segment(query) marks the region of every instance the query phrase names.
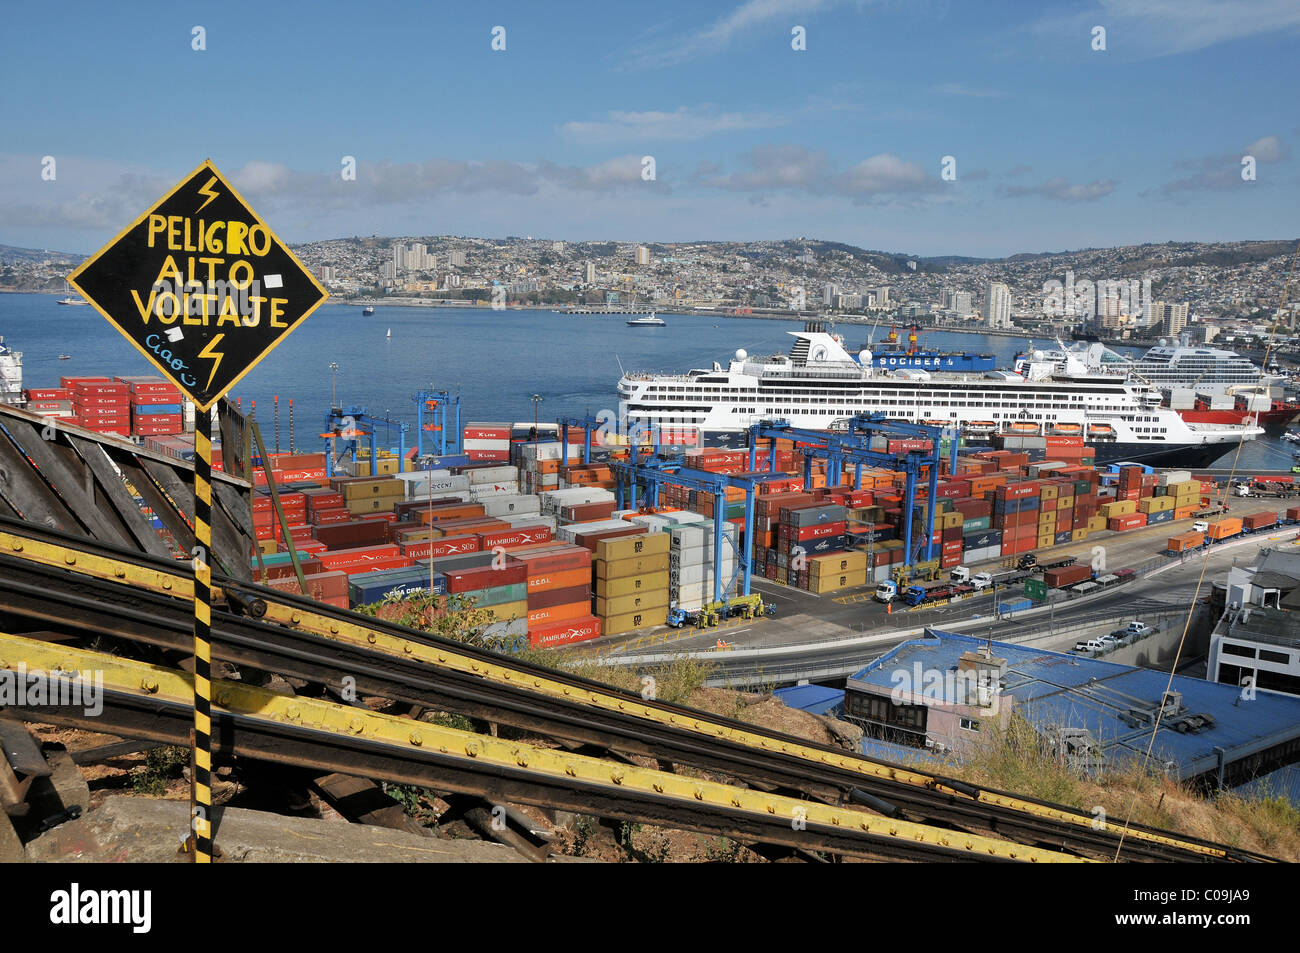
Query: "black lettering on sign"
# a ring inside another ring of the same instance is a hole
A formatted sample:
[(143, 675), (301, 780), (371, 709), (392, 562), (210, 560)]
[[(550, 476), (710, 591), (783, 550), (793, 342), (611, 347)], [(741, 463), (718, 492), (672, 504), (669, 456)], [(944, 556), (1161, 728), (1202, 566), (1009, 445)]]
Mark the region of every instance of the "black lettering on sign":
[(329, 297), (323, 288), (208, 160), (69, 276), (68, 281), (168, 378), (205, 411)]

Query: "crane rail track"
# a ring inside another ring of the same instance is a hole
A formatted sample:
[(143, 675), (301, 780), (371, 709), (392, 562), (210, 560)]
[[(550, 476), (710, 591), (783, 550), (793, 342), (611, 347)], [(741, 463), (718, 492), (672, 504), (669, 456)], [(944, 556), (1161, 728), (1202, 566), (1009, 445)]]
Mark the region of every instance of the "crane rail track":
[[(874, 760), (693, 709), (650, 700), (574, 676), (331, 607), (272, 589), (214, 576), (218, 600), (225, 599), (228, 608), (212, 613), (215, 658), (330, 685), (350, 675), (361, 692), (474, 716), (610, 752), (645, 755), (742, 779), (755, 787), (838, 805), (875, 798), (877, 811), (1098, 859), (1112, 858), (1121, 835), (1112, 825), (1096, 830), (1092, 815), (1066, 807), (948, 779), (933, 773)], [(187, 653), (191, 647), (190, 580), (186, 564), (114, 549), (18, 521), (0, 518), (0, 609), (39, 627), (86, 637), (107, 635), (164, 650)], [(1158, 861), (1268, 861), (1272, 858), (1134, 824), (1123, 834), (1123, 858)], [(265, 603), (266, 615), (258, 620), (246, 615), (250, 603)]]

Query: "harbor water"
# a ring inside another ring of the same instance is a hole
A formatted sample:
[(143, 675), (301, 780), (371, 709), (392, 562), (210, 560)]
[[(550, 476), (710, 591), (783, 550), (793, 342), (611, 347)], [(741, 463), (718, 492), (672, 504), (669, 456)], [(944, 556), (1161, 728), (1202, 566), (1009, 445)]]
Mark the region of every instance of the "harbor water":
[[(390, 435), (379, 429), (381, 444), (397, 446), (399, 423), (408, 422), (414, 439), (415, 391), (444, 389), (462, 398), (462, 420), (521, 422), (533, 418), (533, 394), (541, 395), (538, 420), (617, 409), (615, 386), (621, 371), (680, 372), (727, 362), (740, 347), (752, 355), (786, 353), (803, 322), (664, 313), (665, 328), (628, 327), (622, 315), (572, 315), (543, 310), (377, 306), (375, 315), (363, 317), (359, 306), (326, 303), (232, 390), (246, 412), (254, 400), (267, 442), (273, 445), (272, 397), (280, 398), (280, 446), (288, 449), (288, 398), (294, 401), (295, 447), (307, 451), (323, 449), (322, 432), (334, 385), (340, 406), (362, 406), (369, 415), (393, 421)], [(126, 375), (155, 373), (150, 363), (91, 307), (59, 306), (55, 294), (0, 294), (0, 336), (24, 357), (24, 387), (56, 386), (60, 375)], [(1023, 338), (922, 331), (920, 344), (929, 349), (993, 353), (999, 367), (1008, 367), (1029, 342)], [(1292, 445), (1273, 437), (1250, 442), (1240, 451), (1239, 467), (1286, 469), (1292, 465)], [(871, 334), (878, 349), (891, 329), (884, 322), (880, 326), (840, 325), (847, 347), (856, 354)], [(1219, 464), (1232, 465), (1233, 450)], [(898, 325), (899, 338), (906, 338), (906, 326)]]

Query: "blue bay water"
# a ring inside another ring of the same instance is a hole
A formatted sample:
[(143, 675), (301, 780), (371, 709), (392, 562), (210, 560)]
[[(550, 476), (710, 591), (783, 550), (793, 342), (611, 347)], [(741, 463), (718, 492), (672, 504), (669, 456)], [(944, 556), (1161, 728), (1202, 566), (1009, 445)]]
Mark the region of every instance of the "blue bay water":
[[(272, 397), (280, 398), (280, 446), (288, 449), (288, 398), (294, 401), (296, 446), (303, 450), (323, 449), (322, 430), (331, 399), (331, 362), (337, 363), (337, 397), (343, 407), (358, 405), (376, 417), (409, 423), (414, 437), (414, 395), (420, 388), (445, 389), (462, 397), (462, 421), (525, 421), (533, 419), (532, 394), (541, 394), (540, 420), (553, 420), (558, 414), (583, 415), (617, 407), (615, 387), (621, 369), (672, 372), (727, 362), (740, 347), (752, 354), (786, 353), (801, 322), (730, 317), (664, 314), (665, 328), (632, 328), (618, 315), (563, 315), (544, 310), (526, 311), (378, 306), (374, 316), (363, 317), (359, 306), (325, 304), (247, 375), (231, 393), (247, 411), (254, 400), (267, 444), (275, 444)], [(125, 375), (157, 373), (155, 369), (92, 308), (59, 306), (55, 295), (0, 293), (0, 336), (24, 357), (24, 386), (56, 386), (61, 375)], [(923, 347), (993, 353), (1004, 368), (1029, 344), (1024, 338), (934, 332), (921, 335)], [(1240, 466), (1290, 467), (1291, 453), (1280, 440), (1259, 440), (1243, 449)], [(855, 352), (864, 345), (871, 326), (841, 324), (847, 348)], [(381, 444), (397, 445), (396, 427), (388, 440), (380, 427)], [(878, 344), (889, 332), (884, 323), (873, 330)]]

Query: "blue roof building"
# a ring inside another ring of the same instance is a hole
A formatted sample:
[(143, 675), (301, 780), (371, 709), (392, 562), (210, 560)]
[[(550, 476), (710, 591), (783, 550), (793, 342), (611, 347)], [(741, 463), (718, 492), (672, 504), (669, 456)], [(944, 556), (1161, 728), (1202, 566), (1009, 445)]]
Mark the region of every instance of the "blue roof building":
[(1147, 761), (1173, 777), (1210, 788), (1233, 787), (1300, 761), (1300, 698), (1269, 692), (1245, 692), (1234, 686), (1165, 673), (1085, 657), (1007, 643), (994, 642), (928, 629), (925, 637), (904, 643), (853, 675), (847, 682), (843, 717), (860, 724), (869, 735), (886, 742), (958, 754), (992, 726), (1008, 724), (1013, 709), (1023, 715), (1048, 743), (1077, 767), (1084, 769)]

